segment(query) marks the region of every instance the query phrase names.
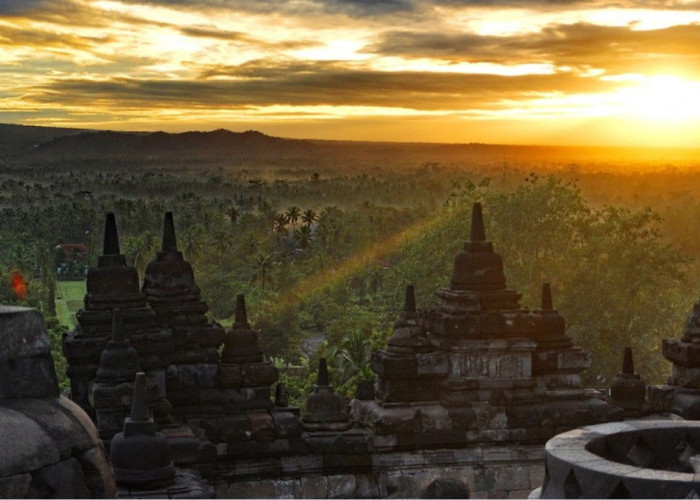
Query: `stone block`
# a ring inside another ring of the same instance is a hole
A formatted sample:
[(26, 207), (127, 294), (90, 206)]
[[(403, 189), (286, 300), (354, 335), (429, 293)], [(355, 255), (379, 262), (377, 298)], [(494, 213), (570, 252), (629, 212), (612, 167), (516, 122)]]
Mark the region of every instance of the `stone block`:
[(289, 499), (298, 498), (299, 494), (300, 486), (298, 480), (282, 480), (280, 479), (276, 481), (276, 491), (275, 498), (280, 499)]
[(278, 438), (288, 438), (294, 436), (299, 436), (301, 432), (301, 426), (298, 417), (294, 414), (290, 412), (273, 409), (271, 413), (273, 420), (277, 439)]
[(670, 384), (686, 388), (700, 389), (700, 367), (688, 367), (681, 365), (674, 364), (671, 376), (669, 380)]
[[(224, 404), (231, 404), (233, 405), (250, 402), (259, 403), (263, 403), (260, 408), (272, 406), (272, 403), (270, 397), (270, 387), (266, 386), (262, 387), (244, 387), (237, 389), (225, 389), (221, 391)], [(246, 408), (246, 406), (241, 406), (242, 408)]]
[(421, 492), (417, 491), (417, 486), (412, 475), (404, 474), (387, 474), (384, 478), (384, 482), (383, 489), (386, 493), (386, 498), (417, 498)]
[(250, 428), (250, 421), (245, 414), (240, 414), (223, 417), (217, 420), (215, 426), (206, 425), (205, 428), (208, 438), (217, 441), (223, 441), (233, 443), (251, 439), (252, 435)]
[(216, 364), (219, 360), (219, 355), (216, 348), (208, 348), (192, 346), (184, 346), (181, 349), (177, 349), (170, 355), (172, 364), (176, 365), (185, 364)]
[(350, 472), (355, 473), (372, 471), (372, 458), (370, 453), (358, 454), (332, 453), (327, 453), (323, 455), (323, 474), (331, 474), (341, 472)]
[(32, 473), (32, 488), (38, 493), (37, 498), (47, 496), (46, 493), (55, 498), (87, 498), (91, 497), (90, 491), (88, 490), (81, 465), (74, 457), (40, 469)]
[(99, 446), (86, 451), (77, 458), (82, 466), (86, 486), (89, 492), (91, 498), (115, 498), (117, 489), (112, 468), (110, 463), (107, 458), (103, 446)]
[(92, 387), (90, 394), (90, 403), (95, 410), (118, 408), (130, 408), (131, 404), (131, 398), (133, 391), (133, 382), (126, 382), (117, 384), (96, 382)]
[(557, 369), (563, 371), (569, 371), (578, 372), (590, 367), (591, 361), (590, 353), (586, 352), (579, 348), (572, 348), (568, 349), (562, 350), (557, 353)]
[(498, 486), (497, 472), (495, 468), (480, 464), (474, 465), (474, 485), (473, 489), (476, 491), (481, 491), (490, 492), (495, 490)]
[(458, 378), (487, 379), (528, 379), (531, 375), (531, 356), (529, 352), (515, 351), (471, 351), (454, 355), (454, 366), (458, 366)]
[(279, 377), (279, 373), (276, 367), (272, 364), (268, 362), (246, 364), (241, 366), (241, 382), (243, 387), (253, 387), (268, 386), (276, 382)]
[(229, 364), (221, 363), (219, 366), (219, 382), (222, 387), (227, 388), (237, 388), (241, 387), (242, 383), (241, 369), (240, 365), (234, 364)]
[(354, 494), (354, 498), (364, 498), (369, 499), (376, 498), (380, 498), (380, 489), (378, 480), (375, 474), (360, 474), (356, 476), (356, 486)]
[(351, 474), (344, 474), (342, 475), (331, 475), (327, 476), (327, 498), (355, 498), (356, 482), (355, 476)]
[(323, 459), (321, 455), (315, 455), (307, 454), (305, 455), (294, 455), (281, 457), (280, 461), (283, 473), (292, 475), (301, 473), (303, 477), (315, 478), (318, 476), (313, 475), (319, 473), (322, 469), (323, 463)]
[(449, 371), (449, 358), (446, 353), (438, 352), (433, 353), (420, 353), (416, 354), (416, 374), (420, 377), (446, 377)]
[(383, 377), (379, 381), (377, 391), (378, 397), (383, 401), (387, 403), (404, 402), (419, 402), (435, 400), (439, 396), (443, 389), (442, 381), (438, 379), (412, 379), (404, 377), (394, 378)]
[(529, 489), (532, 490), (536, 488), (541, 487), (544, 481), (545, 475), (545, 468), (544, 464), (534, 464), (530, 466), (529, 470), (530, 480)]
[(28, 498), (27, 495), (32, 478), (30, 474), (26, 473), (24, 474), (20, 474), (4, 477), (0, 477), (0, 498)]
[(675, 339), (664, 339), (662, 342), (662, 350), (663, 356), (674, 364), (690, 368), (700, 368), (700, 344), (685, 342)]
[(60, 394), (45, 324), (41, 315), (38, 311), (29, 308), (0, 305), (0, 330), (3, 336), (0, 345), (0, 399), (56, 397)]
[(274, 480), (262, 480), (260, 481), (227, 483), (219, 482), (216, 488), (216, 498), (229, 499), (241, 499), (264, 498), (275, 498), (277, 490)]
[(167, 374), (168, 379), (174, 377), (182, 384), (188, 386), (195, 386), (207, 388), (212, 388), (217, 387), (218, 377), (218, 365), (213, 363), (198, 363), (196, 364), (183, 364), (175, 366), (171, 365), (168, 369)]
[(371, 359), (371, 366), (374, 372), (378, 374), (380, 378), (387, 376), (397, 377), (401, 376), (405, 376), (413, 378), (417, 377), (417, 364), (415, 355), (411, 354), (401, 355), (397, 355), (381, 350), (373, 352)]
[(97, 426), (99, 430), (99, 434), (102, 439), (109, 439), (116, 433), (121, 431), (123, 427), (124, 419), (130, 414), (130, 407), (118, 408), (100, 409), (95, 411)]
[(269, 441), (275, 439), (275, 428), (272, 417), (268, 411), (248, 411), (246, 414), (250, 422), (250, 426), (251, 436), (253, 440), (264, 441)]
[(521, 490), (509, 491), (507, 497), (505, 498), (512, 499), (527, 499), (532, 492), (532, 490), (528, 489), (524, 490)]
[[(59, 448), (50, 437), (34, 420), (19, 412), (9, 409), (0, 406), (0, 443), (2, 443), (2, 453), (0, 453), (0, 477), (15, 475), (47, 466), (60, 460)], [(19, 435), (23, 439), (18, 439)]]
[(327, 476), (319, 475), (311, 475), (309, 476), (301, 476), (300, 482), (301, 498), (328, 498), (328, 480)]
[[(502, 466), (497, 468), (496, 481), (497, 479), (498, 488), (510, 491), (515, 490), (526, 490), (530, 488), (530, 472), (528, 466)], [(510, 458), (510, 453), (507, 454)]]

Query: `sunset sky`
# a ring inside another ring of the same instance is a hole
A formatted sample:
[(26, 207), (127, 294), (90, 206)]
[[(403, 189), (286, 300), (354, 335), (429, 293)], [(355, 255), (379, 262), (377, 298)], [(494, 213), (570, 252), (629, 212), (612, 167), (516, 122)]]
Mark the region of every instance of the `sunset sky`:
[(393, 141), (476, 142), (530, 144), (609, 144), (700, 147), (700, 1), (421, 0), (0, 0), (0, 122), (120, 130), (256, 130), (283, 137)]

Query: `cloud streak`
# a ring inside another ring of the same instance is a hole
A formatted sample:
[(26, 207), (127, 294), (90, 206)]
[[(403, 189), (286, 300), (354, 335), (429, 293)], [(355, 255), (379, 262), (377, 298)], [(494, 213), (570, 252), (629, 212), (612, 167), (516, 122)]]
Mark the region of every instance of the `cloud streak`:
[(6, 0), (0, 3), (0, 44), (4, 57), (0, 64), (0, 118), (39, 123), (43, 117), (52, 123), (80, 125), (80, 121), (128, 122), (128, 117), (165, 116), (174, 123), (233, 113), (239, 122), (246, 118), (285, 121), (351, 116), (355, 124), (399, 114), (417, 121), (426, 116), (465, 116), (462, 126), (469, 130), (468, 116), (484, 120), (505, 116), (565, 116), (571, 119), (615, 113), (614, 107), (604, 108), (626, 90), (659, 73), (700, 81), (700, 32), (700, 5), (680, 1), (582, 0), (308, 0)]

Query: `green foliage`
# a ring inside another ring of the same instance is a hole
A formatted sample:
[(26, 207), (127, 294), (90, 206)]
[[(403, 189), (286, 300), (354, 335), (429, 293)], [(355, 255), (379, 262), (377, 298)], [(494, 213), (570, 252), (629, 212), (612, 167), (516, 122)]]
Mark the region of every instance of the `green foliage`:
[(67, 327), (59, 323), (58, 319), (53, 316), (45, 316), (46, 325), (50, 343), (51, 353), (53, 359), (59, 385), (60, 389), (63, 390), (70, 388), (70, 382), (67, 376), (67, 362), (62, 351), (62, 341), (63, 337), (68, 331)]
[[(356, 382), (373, 375), (369, 369), (369, 353), (384, 346), (402, 302), (405, 284), (415, 284), (419, 308), (428, 309), (436, 304), (435, 290), (449, 285), (454, 258), (469, 234), (471, 202), (483, 201), (487, 235), (503, 258), (509, 286), (523, 293), (522, 304), (537, 307), (541, 282), (552, 282), (555, 304), (567, 320), (570, 335), (594, 356), (589, 381), (602, 373), (609, 379), (619, 369), (623, 346), (633, 346), (639, 372), (651, 382), (661, 382), (670, 365), (659, 354), (660, 338), (678, 337), (695, 292), (685, 280), (700, 264), (688, 258), (697, 255), (700, 240), (687, 226), (700, 223), (700, 206), (687, 187), (700, 183), (700, 174), (678, 173), (637, 175), (596, 173), (560, 164), (558, 178), (524, 174), (530, 165), (504, 165), (500, 158), (494, 163), (450, 165), (433, 162), (395, 170), (373, 162), (347, 169), (264, 164), (260, 166), (175, 162), (166, 166), (155, 160), (134, 166), (115, 160), (68, 164), (58, 161), (31, 168), (24, 164), (0, 170), (0, 301), (38, 307), (50, 321), (66, 304), (55, 305), (57, 291), (51, 251), (59, 243), (85, 243), (93, 266), (100, 251), (105, 211), (115, 211), (123, 254), (142, 272), (159, 248), (163, 211), (173, 210), (180, 250), (191, 263), (212, 319), (230, 321), (237, 293), (246, 293), (250, 321), (260, 330), (260, 342), (266, 354), (280, 357), (288, 368), (284, 376), (298, 401), (304, 400), (315, 379), (315, 363), (322, 354), (328, 358), (333, 383), (343, 395), (352, 395)], [(7, 284), (11, 270), (20, 270), (29, 282), (27, 299), (19, 301)], [(495, 173), (498, 181), (478, 180), (479, 172)], [(654, 202), (654, 211), (642, 205)], [(54, 325), (54, 342), (60, 335)]]

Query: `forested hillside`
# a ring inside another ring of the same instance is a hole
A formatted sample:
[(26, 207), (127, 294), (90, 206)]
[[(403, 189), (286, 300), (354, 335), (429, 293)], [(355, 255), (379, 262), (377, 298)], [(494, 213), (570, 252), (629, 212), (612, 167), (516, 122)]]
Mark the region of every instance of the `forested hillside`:
[[(230, 322), (236, 293), (245, 293), (250, 317), (261, 332), (262, 347), (290, 377), (292, 397), (299, 397), (314, 380), (308, 368), (320, 354), (329, 358), (335, 385), (348, 395), (358, 380), (373, 376), (367, 365), (372, 350), (383, 345), (390, 332), (408, 282), (415, 284), (420, 309), (435, 305), (435, 291), (449, 283), (453, 258), (469, 235), (469, 212), (472, 201), (483, 201), (487, 236), (504, 258), (509, 287), (523, 292), (522, 305), (537, 309), (541, 282), (552, 282), (555, 305), (567, 319), (569, 334), (594, 356), (586, 381), (593, 386), (619, 372), (623, 346), (633, 346), (640, 373), (650, 382), (662, 382), (671, 366), (660, 355), (661, 338), (679, 337), (685, 316), (700, 289), (698, 275), (700, 204), (694, 194), (700, 186), (700, 175), (690, 160), (672, 164), (629, 163), (612, 157), (581, 162), (538, 148), (549, 160), (505, 158), (489, 146), (471, 146), (483, 156), (459, 155), (455, 145), (449, 156), (437, 145), (403, 151), (395, 145), (355, 144), (353, 149), (318, 142), (293, 141), (294, 146), (274, 158), (269, 153), (215, 155), (210, 159), (163, 160), (150, 147), (121, 159), (116, 151), (133, 138), (120, 135), (112, 156), (98, 159), (99, 143), (84, 143), (89, 133), (62, 139), (50, 138), (37, 149), (0, 157), (0, 302), (38, 306), (50, 324), (58, 360), (61, 328), (55, 319), (56, 280), (81, 277), (86, 263), (94, 264), (101, 249), (104, 212), (115, 211), (123, 254), (142, 272), (159, 248), (163, 211), (173, 210), (180, 249), (192, 264), (213, 321)], [(249, 133), (261, 152), (268, 143), (284, 149), (285, 140)], [(58, 244), (85, 244), (86, 258), (60, 253)], [(200, 135), (193, 138), (192, 158), (207, 154)], [(17, 293), (18, 276), (27, 283), (26, 294)], [(91, 155), (65, 154), (70, 151), (92, 151)]]

